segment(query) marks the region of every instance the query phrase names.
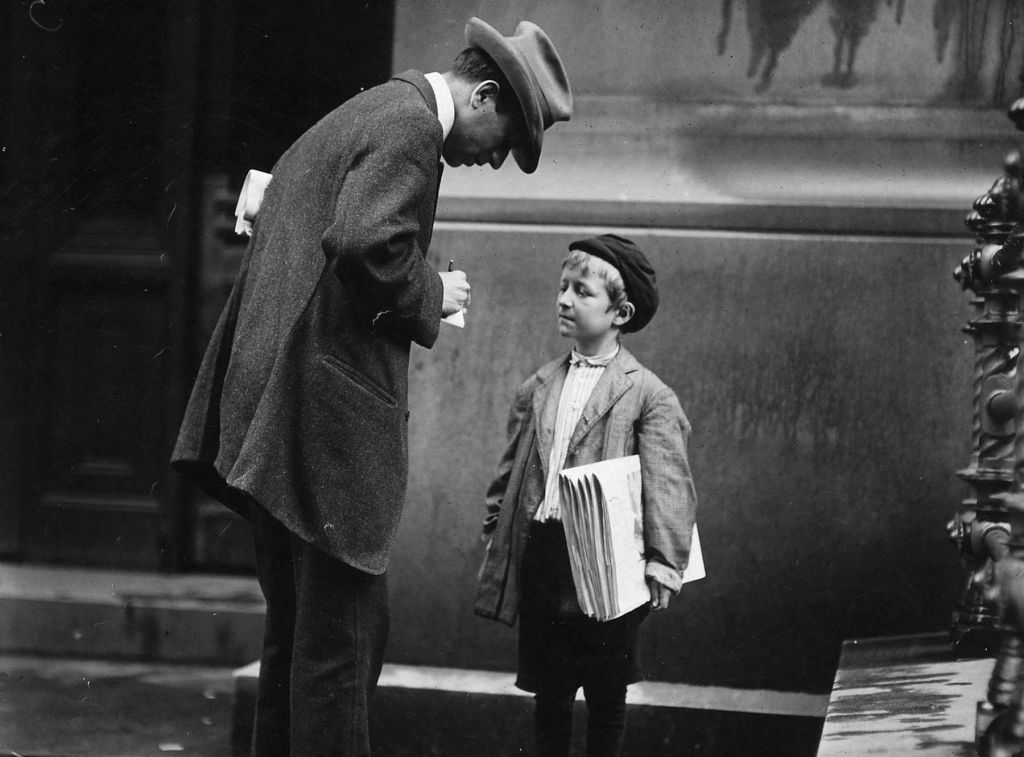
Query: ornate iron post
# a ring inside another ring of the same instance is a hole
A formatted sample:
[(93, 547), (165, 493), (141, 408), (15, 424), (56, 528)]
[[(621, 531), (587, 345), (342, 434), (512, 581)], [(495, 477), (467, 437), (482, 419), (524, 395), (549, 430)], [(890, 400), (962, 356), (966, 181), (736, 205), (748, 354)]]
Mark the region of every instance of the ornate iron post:
[(974, 338), (972, 457), (968, 467), (958, 473), (971, 487), (971, 493), (950, 525), (951, 535), (970, 570), (967, 585), (953, 619), (953, 647), (959, 656), (978, 656), (994, 651), (1000, 636), (1000, 617), (995, 603), (986, 596), (986, 586), (991, 585), (993, 564), (1005, 555), (1010, 528), (1005, 497), (1014, 487), (1015, 417), (1020, 321), (1020, 284), (1013, 274), (1019, 262), (1007, 242), (1020, 215), (1021, 161), (1017, 152), (1007, 159), (1005, 175), (996, 181), (988, 192), (977, 199), (965, 223), (976, 233), (976, 245), (953, 274), (963, 287), (971, 289), (977, 297), (972, 299), (975, 315), (964, 330)]
[[(961, 474), (973, 487), (976, 497), (966, 501), (967, 511), (953, 523), (963, 552), (978, 561), (984, 560), (989, 569), (974, 575), (957, 618), (966, 627), (980, 619), (999, 634), (999, 651), (988, 686), (987, 701), (978, 704), (976, 727), (978, 752), (985, 757), (1013, 757), (1024, 750), (1024, 522), (1024, 371), (1019, 371), (1019, 302), (1024, 283), (1024, 181), (1024, 165), (1018, 152), (1007, 158), (1005, 173), (984, 196), (978, 199), (967, 223), (978, 233), (978, 244), (957, 270), (957, 278), (979, 296), (979, 317), (971, 322), (976, 344), (975, 397), (975, 451), (971, 467)], [(1024, 98), (1013, 105), (1009, 114), (1019, 129), (1024, 129)], [(985, 611), (970, 616), (977, 600)], [(1006, 454), (1005, 439), (1012, 440), (1012, 451)], [(990, 336), (979, 335), (980, 328)]]

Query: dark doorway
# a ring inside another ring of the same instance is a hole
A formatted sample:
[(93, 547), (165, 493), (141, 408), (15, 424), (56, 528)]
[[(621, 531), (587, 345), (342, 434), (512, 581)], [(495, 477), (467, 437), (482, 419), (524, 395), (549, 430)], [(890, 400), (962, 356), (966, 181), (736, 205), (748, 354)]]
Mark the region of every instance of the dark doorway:
[(295, 0), (283, 3), (50, 0), (11, 3), (2, 11), (5, 58), (0, 72), (6, 137), (0, 227), (6, 253), (0, 266), (0, 410), (9, 420), (0, 432), (0, 505), (0, 554), (30, 560), (161, 569), (249, 569), (247, 529), (224, 509), (182, 484), (166, 465), (194, 371), (244, 248), (231, 232), (234, 198), (247, 168), (268, 169), (290, 142), (337, 104), (390, 75), (393, 4)]

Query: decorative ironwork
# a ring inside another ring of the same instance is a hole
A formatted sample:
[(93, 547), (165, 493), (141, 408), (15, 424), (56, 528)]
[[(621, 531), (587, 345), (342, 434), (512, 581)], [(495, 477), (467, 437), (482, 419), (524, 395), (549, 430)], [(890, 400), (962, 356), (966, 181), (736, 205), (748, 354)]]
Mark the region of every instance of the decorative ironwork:
[(977, 199), (965, 223), (976, 235), (975, 247), (953, 274), (963, 287), (977, 295), (971, 300), (975, 316), (964, 329), (974, 340), (972, 455), (968, 467), (958, 473), (971, 487), (971, 494), (949, 526), (951, 536), (971, 571), (964, 594), (954, 615), (953, 640), (956, 651), (964, 657), (989, 653), (998, 646), (1001, 624), (996, 603), (986, 596), (986, 588), (992, 584), (992, 565), (1005, 555), (1010, 528), (1005, 496), (1013, 489), (1017, 404), (1014, 391), (1017, 380), (1020, 322), (1020, 286), (1011, 273), (1017, 264), (1010, 238), (1021, 212), (1021, 160), (1017, 152), (1007, 159), (1004, 176), (997, 179), (989, 191)]
[[(959, 475), (972, 486), (972, 496), (964, 501), (964, 509), (951, 524), (951, 534), (973, 570), (966, 591), (955, 616), (954, 643), (957, 647), (985, 649), (998, 639), (998, 651), (985, 702), (979, 703), (976, 720), (977, 748), (982, 757), (1011, 757), (1024, 752), (1024, 371), (1020, 370), (1020, 304), (1024, 281), (1024, 161), (1018, 151), (1007, 157), (1004, 173), (976, 203), (966, 222), (976, 235), (976, 245), (954, 273), (958, 281), (977, 296), (972, 302), (976, 315), (966, 329), (975, 339), (973, 455), (969, 467)], [(1011, 106), (1010, 116), (1019, 130), (1024, 130), (1024, 97)]]

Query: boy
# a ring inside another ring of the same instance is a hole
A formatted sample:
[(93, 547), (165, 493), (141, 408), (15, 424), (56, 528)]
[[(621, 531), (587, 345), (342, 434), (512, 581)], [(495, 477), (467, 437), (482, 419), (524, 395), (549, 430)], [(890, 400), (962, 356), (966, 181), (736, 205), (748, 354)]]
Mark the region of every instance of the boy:
[[(664, 610), (681, 587), (697, 505), (685, 448), (690, 426), (673, 391), (620, 346), (620, 333), (640, 331), (651, 320), (659, 304), (655, 273), (647, 259), (632, 241), (611, 233), (574, 242), (562, 267), (557, 308), (559, 333), (575, 342), (571, 353), (541, 367), (519, 389), (509, 417), (509, 444), (488, 491), (484, 538), (490, 540), (481, 573), (476, 613), (511, 624), (519, 617), (519, 668), (516, 686), (535, 693), (536, 742), (539, 755), (568, 755), (575, 691), (582, 686), (588, 707), (587, 755), (618, 755), (624, 739), (626, 685), (642, 679), (638, 658), (639, 626), (649, 610)], [(606, 623), (584, 616), (577, 601), (560, 514), (558, 474), (561, 469), (636, 454), (641, 458), (644, 544), (650, 603)]]

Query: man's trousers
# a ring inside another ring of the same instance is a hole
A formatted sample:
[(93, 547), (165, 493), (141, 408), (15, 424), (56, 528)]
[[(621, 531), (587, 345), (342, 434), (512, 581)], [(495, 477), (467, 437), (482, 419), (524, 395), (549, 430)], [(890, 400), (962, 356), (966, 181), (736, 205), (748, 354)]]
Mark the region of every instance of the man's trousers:
[(251, 508), (258, 578), (267, 606), (252, 751), (253, 757), (315, 757), (325, 755), (353, 757), (369, 755), (368, 706), (380, 674), (389, 628), (387, 584), (385, 575), (369, 575), (331, 557), (291, 533), (254, 503)]

